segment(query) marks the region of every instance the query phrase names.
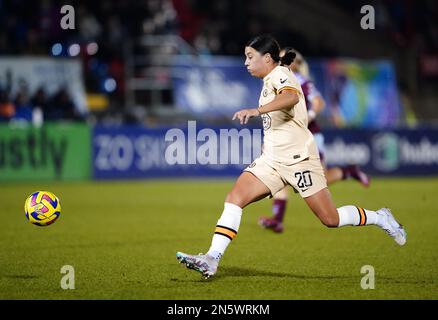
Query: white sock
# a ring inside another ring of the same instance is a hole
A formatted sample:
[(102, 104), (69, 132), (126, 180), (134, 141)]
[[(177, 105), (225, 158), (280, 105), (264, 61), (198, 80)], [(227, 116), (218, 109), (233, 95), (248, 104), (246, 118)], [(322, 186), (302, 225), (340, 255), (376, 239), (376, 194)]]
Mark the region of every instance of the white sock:
[(234, 204), (225, 202), (224, 207), (223, 213), (218, 221), (216, 226), (215, 233), (212, 240), (211, 246), (207, 254), (211, 256), (216, 259), (220, 259), (224, 253), (227, 247), (231, 241), (237, 234), (240, 224), (243, 209)]
[(382, 224), (381, 217), (374, 211), (369, 210), (359, 207), (348, 205), (349, 206), (344, 206), (337, 209), (339, 216), (339, 223), (338, 227), (340, 227), (348, 225), (357, 226), (372, 225), (376, 225), (381, 226)]

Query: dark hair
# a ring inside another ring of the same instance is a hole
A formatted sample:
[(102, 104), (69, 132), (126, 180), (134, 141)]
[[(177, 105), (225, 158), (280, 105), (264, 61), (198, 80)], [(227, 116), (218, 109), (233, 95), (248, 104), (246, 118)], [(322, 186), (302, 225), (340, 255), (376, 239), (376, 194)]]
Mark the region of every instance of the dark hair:
[(277, 41), (270, 35), (259, 35), (261, 36), (257, 36), (248, 42), (246, 46), (254, 48), (257, 51), (263, 55), (267, 53), (269, 53), (270, 54), (272, 59), (276, 62), (280, 62), (280, 47)]
[(292, 64), (292, 63), (296, 57), (296, 50), (291, 47), (286, 47), (281, 50), (285, 52), (284, 53), (283, 57), (281, 57), (281, 65), (288, 65)]

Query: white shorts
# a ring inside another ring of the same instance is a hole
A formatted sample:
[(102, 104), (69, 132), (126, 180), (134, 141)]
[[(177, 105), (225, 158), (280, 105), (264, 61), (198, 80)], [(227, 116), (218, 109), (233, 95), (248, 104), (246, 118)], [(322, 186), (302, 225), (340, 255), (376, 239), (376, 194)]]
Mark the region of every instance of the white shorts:
[(287, 185), (291, 186), (304, 198), (308, 197), (327, 187), (327, 182), (325, 177), (323, 168), (321, 164), (320, 159), (316, 158), (312, 159), (308, 158), (292, 165), (286, 165), (278, 162), (274, 162), (266, 158), (263, 154), (244, 170), (253, 174), (267, 186), (271, 192), (271, 195), (275, 195), (279, 191)]

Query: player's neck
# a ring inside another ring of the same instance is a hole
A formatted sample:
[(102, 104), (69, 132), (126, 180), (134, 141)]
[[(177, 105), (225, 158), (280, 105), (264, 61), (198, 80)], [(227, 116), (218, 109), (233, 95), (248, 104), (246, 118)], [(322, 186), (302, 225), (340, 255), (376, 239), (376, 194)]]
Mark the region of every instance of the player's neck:
[(268, 65), (266, 71), (267, 72), (263, 75), (262, 79), (263, 79), (271, 73), (279, 64), (278, 63), (275, 63)]

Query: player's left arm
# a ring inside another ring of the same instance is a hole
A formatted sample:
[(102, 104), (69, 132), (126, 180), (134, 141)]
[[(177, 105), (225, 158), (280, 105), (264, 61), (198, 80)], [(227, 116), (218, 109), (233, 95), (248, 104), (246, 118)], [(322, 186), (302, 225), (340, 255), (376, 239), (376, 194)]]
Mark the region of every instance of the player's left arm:
[(251, 117), (255, 117), (265, 113), (286, 109), (290, 109), (294, 106), (299, 102), (299, 98), (297, 92), (294, 88), (281, 90), (275, 97), (274, 100), (258, 108), (250, 109), (244, 109), (237, 112), (233, 116), (232, 120), (238, 119), (241, 124), (246, 124)]
[(314, 83), (310, 82), (308, 84), (309, 95), (310, 97), (311, 107), (308, 111), (309, 122), (316, 118), (317, 115), (322, 112), (325, 107), (325, 101), (320, 93), (313, 84)]

